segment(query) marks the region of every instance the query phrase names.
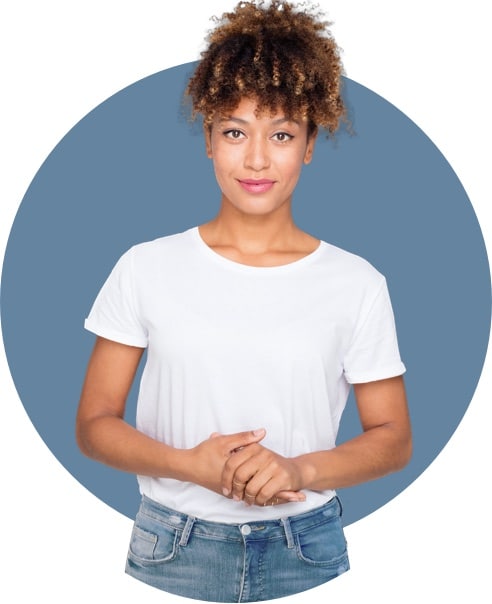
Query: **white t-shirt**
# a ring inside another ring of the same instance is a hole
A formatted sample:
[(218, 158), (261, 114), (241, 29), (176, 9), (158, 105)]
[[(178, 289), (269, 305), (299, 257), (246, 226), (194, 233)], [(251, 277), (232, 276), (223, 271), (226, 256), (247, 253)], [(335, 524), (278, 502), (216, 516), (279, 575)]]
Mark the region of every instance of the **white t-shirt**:
[[(226, 259), (207, 246), (196, 228), (135, 246), (121, 257), (96, 299), (84, 327), (104, 338), (148, 349), (138, 397), (137, 428), (153, 438), (178, 448), (191, 448), (215, 432), (226, 434), (264, 427), (267, 433), (262, 444), (286, 457), (334, 448), (340, 419), (352, 383), (367, 382), (400, 375), (406, 371), (399, 354), (392, 310), (384, 277), (365, 260), (322, 241), (315, 251), (296, 262), (274, 267), (252, 267)], [(243, 522), (297, 514), (318, 506), (333, 497), (334, 491), (306, 491), (306, 502), (262, 507), (233, 501), (192, 483), (138, 475), (140, 492), (164, 505), (196, 517), (223, 522)]]

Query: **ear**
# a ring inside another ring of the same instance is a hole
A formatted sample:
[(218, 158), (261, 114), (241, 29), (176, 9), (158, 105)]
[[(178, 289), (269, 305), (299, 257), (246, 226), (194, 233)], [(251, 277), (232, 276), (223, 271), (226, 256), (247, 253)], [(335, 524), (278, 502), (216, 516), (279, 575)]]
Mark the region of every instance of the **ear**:
[(311, 162), (313, 155), (318, 132), (317, 128), (309, 136), (305, 152), (304, 159), (304, 164), (308, 164)]
[(209, 126), (204, 126), (204, 134), (205, 142), (206, 154), (209, 159), (212, 159), (213, 155), (212, 154), (211, 130), (211, 125), (207, 125)]

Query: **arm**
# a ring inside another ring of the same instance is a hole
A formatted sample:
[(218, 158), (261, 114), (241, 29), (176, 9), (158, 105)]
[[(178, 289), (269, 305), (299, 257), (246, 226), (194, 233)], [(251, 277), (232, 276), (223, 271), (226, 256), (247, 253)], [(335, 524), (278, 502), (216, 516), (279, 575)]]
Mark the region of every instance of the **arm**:
[[(235, 497), (244, 498), (246, 502), (262, 504), (271, 500), (277, 493), (286, 489), (296, 491), (303, 489), (319, 490), (334, 489), (351, 486), (377, 478), (405, 467), (411, 456), (411, 431), (403, 378), (397, 377), (353, 386), (363, 432), (356, 437), (330, 450), (309, 453), (290, 459), (285, 458), (257, 444), (251, 446), (228, 459), (223, 476), (223, 487)], [(235, 485), (245, 483), (245, 488), (239, 488)]]
[(363, 433), (329, 451), (300, 456), (297, 461), (302, 466), (304, 488), (318, 489), (347, 487), (378, 478), (401, 469), (410, 461), (412, 448), (410, 423), (403, 378), (397, 377), (374, 382), (355, 384), (354, 391)]
[(76, 434), (78, 445), (85, 455), (121, 470), (137, 474), (166, 477), (193, 482), (222, 494), (221, 485), (221, 475), (225, 461), (237, 449), (259, 441), (265, 436), (264, 430), (251, 431), (208, 439), (191, 449), (178, 449), (148, 437), (125, 422), (123, 418), (127, 397), (143, 352), (142, 348), (125, 345), (98, 337), (87, 368), (76, 420)]

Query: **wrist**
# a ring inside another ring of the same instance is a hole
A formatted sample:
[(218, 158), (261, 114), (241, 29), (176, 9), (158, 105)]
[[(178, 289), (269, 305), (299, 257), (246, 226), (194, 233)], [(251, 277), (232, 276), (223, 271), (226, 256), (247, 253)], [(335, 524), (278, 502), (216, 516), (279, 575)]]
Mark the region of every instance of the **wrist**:
[(185, 482), (193, 481), (192, 478), (192, 471), (195, 466), (195, 462), (193, 456), (193, 449), (188, 449), (172, 448), (172, 454), (168, 456), (168, 468), (166, 473), (166, 477)]
[(297, 469), (297, 473), (299, 478), (300, 485), (297, 490), (308, 489), (312, 488), (316, 481), (316, 470), (315, 466), (312, 462), (310, 454), (303, 454), (292, 459), (293, 462)]

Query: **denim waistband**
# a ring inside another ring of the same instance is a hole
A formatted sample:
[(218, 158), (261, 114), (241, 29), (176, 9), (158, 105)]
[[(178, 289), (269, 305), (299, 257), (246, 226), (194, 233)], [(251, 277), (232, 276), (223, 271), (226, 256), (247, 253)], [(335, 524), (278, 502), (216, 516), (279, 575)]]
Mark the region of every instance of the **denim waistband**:
[(143, 495), (139, 513), (146, 515), (171, 528), (181, 531), (179, 542), (182, 546), (186, 545), (191, 534), (195, 534), (205, 538), (231, 541), (235, 541), (286, 538), (288, 547), (294, 547), (293, 535), (322, 524), (332, 518), (341, 515), (341, 505), (337, 495), (321, 506), (301, 514), (262, 521), (257, 520), (239, 524), (222, 523), (200, 519), (169, 508)]

